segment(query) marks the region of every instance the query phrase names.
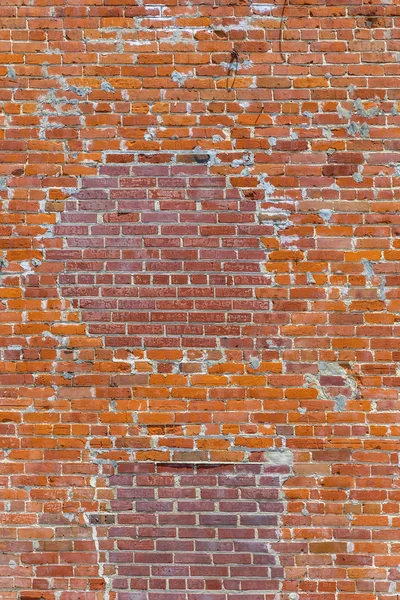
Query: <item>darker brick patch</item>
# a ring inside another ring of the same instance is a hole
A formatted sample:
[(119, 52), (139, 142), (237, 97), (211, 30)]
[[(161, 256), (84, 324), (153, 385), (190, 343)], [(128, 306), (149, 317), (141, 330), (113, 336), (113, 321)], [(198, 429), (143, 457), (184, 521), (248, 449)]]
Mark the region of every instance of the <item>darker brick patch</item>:
[[(255, 198), (231, 186), (227, 177), (213, 177), (212, 166), (206, 165), (208, 154), (202, 153), (193, 155), (197, 164), (173, 163), (169, 154), (161, 153), (155, 162), (150, 154), (141, 163), (103, 165), (99, 170), (100, 176), (82, 178), (82, 188), (69, 199), (54, 231), (55, 235), (65, 239), (64, 247), (49, 250), (46, 258), (51, 262), (63, 261), (64, 269), (59, 278), (62, 293), (79, 309), (91, 335), (104, 336), (105, 345), (112, 348), (124, 347), (169, 348), (216, 348), (218, 339), (224, 348), (253, 348), (255, 332), (261, 331), (253, 315), (268, 310), (269, 302), (255, 296), (255, 286), (270, 284), (272, 278), (261, 270), (267, 253), (260, 245), (259, 236), (273, 235), (273, 226), (259, 223), (255, 200), (263, 198), (264, 190), (254, 190)], [(109, 163), (117, 161), (116, 155), (111, 155)], [(253, 178), (252, 186), (257, 186), (257, 178)], [(266, 342), (260, 339), (259, 346), (265, 346)], [(126, 154), (120, 158), (125, 163)]]
[[(284, 504), (280, 498), (280, 486), (289, 473), (286, 465), (248, 464), (169, 464), (125, 463), (121, 462), (109, 482), (116, 494), (111, 506), (115, 519), (115, 525), (98, 527), (97, 536), (106, 557), (105, 562), (113, 568), (112, 589), (117, 592), (119, 600), (144, 600), (211, 599), (227, 600), (233, 596), (252, 599), (272, 597), (279, 589), (283, 571), (273, 547), (278, 540), (279, 515), (284, 511)], [(99, 522), (97, 514), (91, 522)]]

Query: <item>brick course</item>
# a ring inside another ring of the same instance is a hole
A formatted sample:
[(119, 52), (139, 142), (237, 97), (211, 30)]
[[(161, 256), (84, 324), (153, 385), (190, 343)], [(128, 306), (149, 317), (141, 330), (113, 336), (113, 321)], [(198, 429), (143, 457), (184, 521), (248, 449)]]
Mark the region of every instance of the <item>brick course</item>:
[(18, 0), (0, 5), (0, 40), (0, 284), (0, 600), (295, 600), (398, 600), (399, 584), (399, 292), (399, 118), (398, 49), (400, 6), (398, 0), (283, 0), (263, 4), (252, 0), (207, 1), (93, 0)]

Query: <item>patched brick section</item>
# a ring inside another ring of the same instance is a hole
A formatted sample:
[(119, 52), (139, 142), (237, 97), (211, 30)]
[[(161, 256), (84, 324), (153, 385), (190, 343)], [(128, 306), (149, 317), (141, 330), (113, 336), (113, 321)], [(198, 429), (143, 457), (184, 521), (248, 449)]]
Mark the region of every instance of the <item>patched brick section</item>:
[[(269, 328), (263, 325), (265, 312), (270, 308), (269, 300), (255, 297), (256, 286), (269, 286), (273, 278), (262, 271), (267, 252), (260, 242), (260, 237), (273, 235), (274, 226), (260, 223), (258, 214), (264, 191), (244, 190), (232, 186), (229, 178), (217, 175), (209, 154), (168, 154), (133, 153), (108, 155), (105, 160), (122, 165), (100, 165), (98, 177), (86, 177), (81, 180), (82, 188), (69, 198), (54, 230), (55, 237), (63, 239), (65, 247), (47, 250), (46, 264), (62, 262), (65, 271), (59, 277), (61, 295), (72, 300), (72, 306), (78, 310), (90, 336), (103, 336), (105, 346), (115, 348), (232, 348), (251, 349), (264, 347)], [(201, 157), (207, 164), (197, 164)]]
[[(280, 487), (289, 474), (289, 466), (282, 464), (201, 464), (125, 463), (118, 463), (115, 474), (108, 479), (116, 497), (110, 503), (112, 515), (92, 515), (91, 520), (96, 530), (100, 559), (106, 566), (105, 570), (110, 589), (116, 591), (118, 600), (181, 600), (210, 599), (226, 600), (239, 595), (242, 599), (274, 598), (281, 588), (283, 572), (277, 553), (279, 542), (279, 519), (285, 508)], [(115, 524), (107, 526), (107, 519), (115, 519)]]

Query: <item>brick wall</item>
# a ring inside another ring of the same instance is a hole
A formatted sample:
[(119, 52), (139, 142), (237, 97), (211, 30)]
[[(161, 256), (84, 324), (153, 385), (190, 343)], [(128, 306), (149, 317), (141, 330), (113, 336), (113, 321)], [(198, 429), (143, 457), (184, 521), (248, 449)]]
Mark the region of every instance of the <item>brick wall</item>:
[(292, 0), (258, 1), (158, 0), (5, 0), (0, 6), (0, 519), (0, 600), (357, 600), (397, 600), (400, 584), (399, 268), (400, 117), (399, 112), (400, 1), (396, 0)]
[[(284, 465), (274, 466), (254, 464), (218, 465), (213, 464), (191, 465), (185, 463), (149, 464), (128, 462), (118, 464), (118, 473), (110, 478), (110, 482), (116, 489), (116, 499), (111, 504), (115, 526), (109, 528), (104, 521), (96, 526), (98, 539), (115, 588), (119, 590), (119, 598), (177, 600), (209, 598), (224, 600), (236, 594), (249, 599), (278, 591), (283, 573), (277, 554), (278, 542), (278, 516), (283, 510), (283, 502), (278, 500), (279, 488), (283, 476), (287, 475), (289, 468)], [(101, 520), (95, 514), (92, 519), (96, 524)]]

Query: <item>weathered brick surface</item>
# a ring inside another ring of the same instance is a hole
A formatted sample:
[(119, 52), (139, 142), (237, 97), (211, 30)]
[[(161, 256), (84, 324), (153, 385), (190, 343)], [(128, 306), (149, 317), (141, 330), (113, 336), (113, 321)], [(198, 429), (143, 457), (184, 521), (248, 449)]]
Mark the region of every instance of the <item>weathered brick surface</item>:
[[(19, 0), (0, 3), (0, 251), (1, 277), (0, 288), (0, 600), (232, 600), (315, 600), (396, 600), (400, 592), (399, 499), (399, 225), (400, 147), (398, 66), (400, 5), (398, 0), (284, 0), (265, 4), (250, 0), (211, 1), (89, 0)], [(224, 516), (233, 524), (205, 523)], [(169, 526), (169, 516), (189, 522)], [(243, 534), (250, 545), (243, 551)]]
[(279, 565), (278, 516), (284, 511), (284, 504), (279, 497), (279, 486), (290, 471), (287, 465), (238, 464), (234, 465), (202, 464), (192, 465), (175, 463), (157, 464), (121, 462), (109, 480), (115, 491), (116, 499), (111, 502), (113, 525), (100, 515), (91, 515), (91, 522), (96, 524), (96, 536), (99, 542), (100, 557), (105, 563), (106, 576), (121, 600), (147, 598), (153, 600), (217, 598), (223, 600), (238, 594), (244, 598), (264, 597), (278, 592), (284, 569)]

